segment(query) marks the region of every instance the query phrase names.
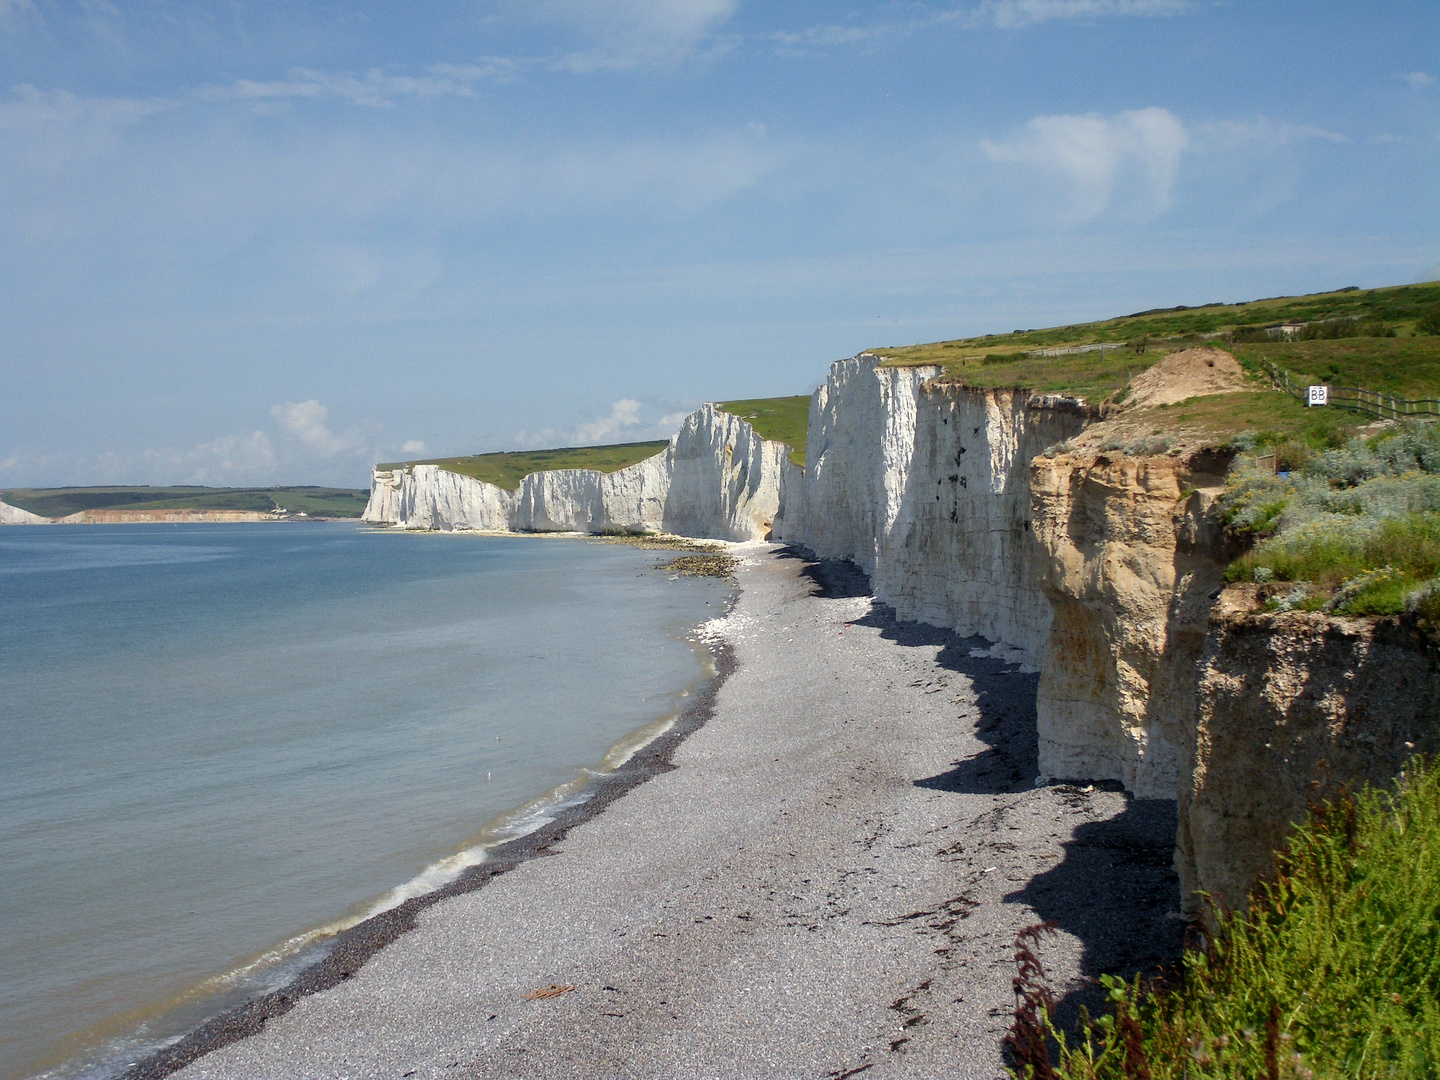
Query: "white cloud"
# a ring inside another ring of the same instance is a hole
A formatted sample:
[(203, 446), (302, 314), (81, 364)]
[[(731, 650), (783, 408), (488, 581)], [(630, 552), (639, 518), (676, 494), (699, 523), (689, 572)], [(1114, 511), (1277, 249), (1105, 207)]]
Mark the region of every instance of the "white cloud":
[(1167, 17), (1182, 14), (1191, 6), (1188, 0), (986, 0), (972, 13), (971, 24), (990, 24), (1003, 29), (1021, 28), (1059, 19), (1092, 19), (1106, 17)]
[(609, 415), (580, 425), (575, 428), (574, 437), (577, 442), (588, 444), (597, 444), (612, 441), (626, 429), (639, 426), (642, 402), (632, 399), (621, 399), (613, 403)]
[(1034, 117), (1019, 136), (1005, 143), (983, 142), (982, 147), (992, 161), (1033, 166), (1067, 183), (1069, 204), (1065, 216), (1076, 223), (1094, 219), (1110, 207), (1118, 185), (1122, 186), (1128, 197), (1124, 210), (1130, 215), (1149, 220), (1169, 206), (1181, 156), (1190, 145), (1190, 136), (1181, 122), (1166, 109), (1154, 107), (1104, 117), (1097, 114)]
[(326, 456), (333, 456), (347, 447), (347, 441), (336, 436), (328, 426), (328, 409), (317, 400), (310, 399), (299, 403), (287, 402), (274, 405), (270, 410), (271, 416), (279, 422), (283, 428)]
[(580, 423), (567, 430), (550, 427), (518, 432), (512, 444), (527, 449), (534, 449), (581, 445), (597, 445), (616, 442), (638, 442), (667, 439), (674, 435), (693, 408), (679, 402), (648, 398), (644, 401), (633, 399), (621, 399), (612, 403), (607, 414)]
[(1414, 90), (1423, 90), (1435, 85), (1435, 78), (1424, 72), (1416, 71), (1403, 74), (1399, 76)]
[(644, 68), (673, 66), (697, 55), (701, 48), (736, 11), (739, 0), (543, 0), (530, 9), (532, 17), (567, 26), (589, 41), (588, 46), (567, 55), (556, 65), (575, 72), (626, 71)]
[(405, 454), (423, 455), (427, 449), (427, 444), (422, 440), (408, 440), (401, 444), (400, 451)]
[(93, 454), (50, 454), (19, 450), (0, 458), (0, 479), (7, 478), (16, 485), (183, 483), (241, 486), (273, 482), (278, 458), (266, 433), (256, 430), (247, 434), (223, 436), (187, 447), (152, 448), (132, 450), (106, 450)]

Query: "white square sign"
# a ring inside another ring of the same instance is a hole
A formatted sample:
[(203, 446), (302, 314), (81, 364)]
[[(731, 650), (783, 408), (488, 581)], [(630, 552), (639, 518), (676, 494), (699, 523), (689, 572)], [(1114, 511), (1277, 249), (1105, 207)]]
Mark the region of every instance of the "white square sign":
[(1308, 405), (1312, 407), (1317, 406), (1324, 406), (1328, 405), (1328, 386), (1324, 385), (1312, 385), (1308, 387)]

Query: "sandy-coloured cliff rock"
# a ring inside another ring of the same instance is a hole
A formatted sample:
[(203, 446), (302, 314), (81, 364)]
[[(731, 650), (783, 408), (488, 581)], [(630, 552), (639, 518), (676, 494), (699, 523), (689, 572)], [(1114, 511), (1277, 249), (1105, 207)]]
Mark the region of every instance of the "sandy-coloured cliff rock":
[(1208, 613), (1225, 565), (1217, 520), (1211, 511), (1222, 481), (1223, 462), (1209, 455), (1133, 457), (1120, 453), (1064, 453), (1033, 460), (1030, 489), (1035, 535), (1048, 561), (1042, 584), (1054, 612), (1042, 668), (1037, 705), (1041, 773), (1056, 777), (1118, 780), (1140, 797), (1176, 798), (1187, 736), (1195, 707), (1196, 671), (1208, 626)]
[(1440, 751), (1440, 670), (1433, 647), (1417, 629), (1398, 618), (1344, 619), (1320, 613), (1256, 611), (1255, 585), (1229, 586), (1215, 606), (1197, 677), (1198, 707), (1187, 740), (1185, 782), (1180, 791), (1177, 866), (1190, 913), (1200, 911), (1199, 889), (1227, 908), (1243, 908), (1251, 881), (1268, 871), (1292, 824), (1305, 816), (1308, 798), (1338, 783), (1388, 785), (1413, 753)]
[(257, 511), (172, 508), (168, 509), (93, 509), (80, 511), (55, 520), (57, 524), (124, 524), (157, 523), (177, 524), (188, 523), (254, 523), (280, 520), (276, 515)]

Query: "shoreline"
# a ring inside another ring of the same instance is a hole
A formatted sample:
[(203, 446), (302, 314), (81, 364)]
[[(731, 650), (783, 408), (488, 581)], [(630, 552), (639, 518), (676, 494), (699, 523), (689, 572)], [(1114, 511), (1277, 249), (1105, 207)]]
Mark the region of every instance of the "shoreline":
[(1093, 1001), (1096, 975), (1150, 970), (1177, 956), (1183, 931), (1172, 866), (1174, 803), (1133, 799), (1107, 785), (1035, 784), (1035, 674), (1007, 660), (987, 641), (895, 619), (852, 565), (817, 562), (794, 548), (758, 544), (743, 550), (737, 597), (712, 632), (718, 677), (629, 777), (449, 888), (374, 919), (286, 990), (226, 1016), (130, 1070), (128, 1077), (162, 1076), (188, 1061), (187, 1080), (304, 1076), (388, 1077), (795, 1076), (998, 1077), (1004, 1070), (1001, 1042), (1013, 1008), (1014, 939), (1021, 928), (1049, 919), (1060, 927), (1042, 955), (1066, 1018)]
[[(456, 878), (434, 890), (407, 899), (340, 932), (328, 941), (326, 954), (300, 972), (285, 985), (217, 1015), (174, 1042), (153, 1051), (115, 1075), (117, 1080), (161, 1080), (211, 1052), (264, 1030), (265, 1023), (290, 1011), (302, 999), (344, 982), (376, 954), (416, 927), (419, 914), (444, 900), (482, 889), (496, 878), (533, 859), (546, 855), (569, 831), (604, 812), (611, 804), (653, 777), (674, 768), (671, 760), (680, 744), (709, 719), (717, 691), (734, 669), (734, 651), (724, 639), (704, 636), (702, 623), (697, 634), (709, 650), (714, 672), (669, 726), (630, 754), (621, 766), (594, 781), (585, 800), (558, 810), (552, 820), (529, 832), (487, 850), (484, 862), (465, 868)], [(738, 598), (738, 587), (727, 600), (727, 614)]]

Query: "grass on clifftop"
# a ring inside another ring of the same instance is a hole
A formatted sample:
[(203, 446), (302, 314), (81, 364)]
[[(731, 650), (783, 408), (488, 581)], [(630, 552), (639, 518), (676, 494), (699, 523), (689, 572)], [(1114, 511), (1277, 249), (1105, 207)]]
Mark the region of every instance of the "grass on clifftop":
[(186, 509), (270, 512), (278, 505), (293, 513), (301, 512), (317, 517), (358, 518), (362, 514), (368, 499), (368, 491), (356, 489), (337, 489), (309, 486), (293, 486), (270, 488), (215, 488), (199, 486), (152, 487), (148, 486), (93, 487), (12, 489), (0, 492), (0, 500), (41, 516), (56, 518), (87, 510), (157, 510)]
[[(1440, 395), (1440, 282), (1369, 290), (1347, 289), (1336, 292), (1249, 302), (1163, 309), (1089, 323), (908, 346), (870, 349), (891, 365), (937, 364), (947, 376), (977, 387), (1024, 387), (1047, 393), (1068, 393), (1097, 402), (1119, 392), (1129, 380), (1175, 349), (1211, 342), (1229, 348), (1243, 361), (1264, 358), (1305, 376), (1414, 398)], [(1309, 324), (1302, 334), (1348, 334), (1336, 340), (1265, 341), (1265, 328), (1284, 324)], [(1061, 356), (1036, 356), (1037, 350), (1102, 345), (1105, 349)]]
[(790, 461), (804, 467), (806, 454), (810, 395), (761, 399), (748, 399), (717, 403), (718, 408), (750, 423), (763, 438), (782, 442), (791, 447)]
[(525, 476), (535, 472), (568, 469), (582, 469), (611, 473), (638, 463), (664, 451), (669, 441), (646, 442), (530, 451), (503, 452), (438, 459), (431, 459), (380, 464), (376, 467), (381, 470), (424, 464), (436, 465), (445, 470), (474, 478), (510, 491), (517, 490)]
[[(1208, 950), (1188, 952), (1178, 981), (1170, 988), (1105, 976), (1109, 1012), (1093, 1022), (1082, 1018), (1083, 1038), (1067, 1041), (1049, 1022), (1051, 999), (1029, 945), (1045, 936), (1038, 930), (1019, 942), (1023, 999), (1011, 1037), (1018, 1075), (1026, 1080), (1195, 1080), (1430, 1078), (1440, 1075), (1440, 769), (1416, 760), (1408, 767), (1394, 794), (1371, 789), (1316, 806), (1292, 835), (1273, 882), (1255, 890), (1248, 917), (1223, 916)], [(1058, 1068), (1051, 1061), (1046, 1035), (1062, 1042)]]
[(1269, 469), (1240, 469), (1229, 483), (1222, 503), (1230, 527), (1260, 539), (1256, 546), (1226, 569), (1230, 581), (1253, 581), (1267, 587), (1271, 609), (1322, 610), (1350, 616), (1389, 615), (1411, 610), (1440, 625), (1440, 425), (1412, 422), (1367, 438), (1355, 437), (1334, 448), (1310, 448), (1292, 443), (1286, 445), (1288, 471), (1272, 475)]

